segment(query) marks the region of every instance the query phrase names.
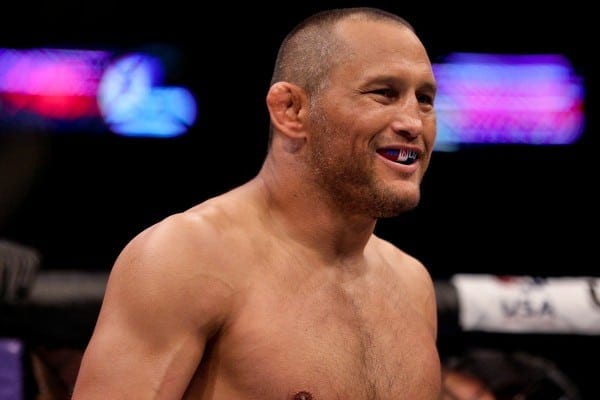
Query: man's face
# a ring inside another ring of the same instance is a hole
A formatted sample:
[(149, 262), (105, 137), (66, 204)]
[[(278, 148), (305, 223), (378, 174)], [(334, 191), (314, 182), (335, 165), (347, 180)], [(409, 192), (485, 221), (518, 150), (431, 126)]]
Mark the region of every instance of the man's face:
[(428, 56), (420, 41), (409, 29), (389, 22), (347, 20), (339, 25), (337, 32), (350, 46), (340, 53), (341, 59), (331, 71), (326, 87), (311, 105), (310, 130), (312, 134), (309, 140), (312, 164), (316, 172), (316, 181), (340, 207), (349, 212), (369, 215), (374, 218), (390, 217), (415, 207), (420, 200), (420, 184), (429, 163), (436, 134), (436, 120), (433, 104), (435, 93), (435, 81)]

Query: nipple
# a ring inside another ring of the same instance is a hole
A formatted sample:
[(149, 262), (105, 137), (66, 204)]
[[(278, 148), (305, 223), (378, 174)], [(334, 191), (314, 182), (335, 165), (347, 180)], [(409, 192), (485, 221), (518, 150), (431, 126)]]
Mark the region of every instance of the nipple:
[(312, 395), (308, 392), (304, 391), (301, 391), (294, 395), (293, 400), (313, 400), (313, 399)]

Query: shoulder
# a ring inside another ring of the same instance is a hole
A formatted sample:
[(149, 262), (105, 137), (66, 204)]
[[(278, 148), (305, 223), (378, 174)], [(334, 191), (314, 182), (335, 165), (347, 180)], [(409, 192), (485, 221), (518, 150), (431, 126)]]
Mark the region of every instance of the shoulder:
[(374, 235), (372, 240), (380, 255), (388, 263), (400, 273), (410, 277), (426, 284), (431, 283), (431, 277), (427, 268), (420, 260), (400, 248), (391, 242)]
[(216, 272), (228, 264), (225, 259), (229, 253), (222, 251), (229, 246), (234, 246), (234, 242), (240, 238), (236, 231), (244, 223), (228, 212), (228, 208), (221, 202), (212, 199), (185, 211), (173, 214), (143, 230), (127, 243), (119, 255), (115, 264), (117, 268), (126, 264), (130, 269), (143, 268), (146, 273), (171, 271), (171, 273), (184, 272), (192, 272), (201, 270), (205, 273), (212, 271)]
[(388, 265), (404, 288), (414, 303), (418, 305), (420, 309), (424, 311), (435, 330), (437, 307), (435, 289), (434, 283), (428, 269), (420, 260), (388, 241), (380, 238), (374, 235), (372, 239), (374, 247), (377, 249), (379, 257), (383, 257), (385, 265)]
[(215, 248), (217, 226), (201, 213), (185, 211), (187, 212), (174, 214), (147, 228), (138, 234), (123, 248), (116, 261), (114, 268), (120, 268), (125, 265), (132, 269), (143, 268), (146, 273), (159, 272), (165, 269), (173, 272), (195, 267), (195, 261), (201, 260), (205, 263), (203, 267), (210, 267), (210, 263), (206, 264), (219, 254)]
[(233, 274), (231, 268), (224, 267), (222, 245), (218, 242), (219, 228), (214, 216), (209, 212), (200, 212), (196, 210), (172, 215), (142, 231), (126, 244), (118, 256), (111, 270), (106, 291), (105, 301), (123, 304), (142, 315), (149, 311), (161, 315), (210, 315), (216, 319), (220, 319), (226, 315), (234, 292)]

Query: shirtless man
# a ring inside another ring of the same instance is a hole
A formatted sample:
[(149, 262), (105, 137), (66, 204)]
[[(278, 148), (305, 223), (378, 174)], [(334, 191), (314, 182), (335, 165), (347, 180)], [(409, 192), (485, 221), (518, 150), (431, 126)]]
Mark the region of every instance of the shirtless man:
[(268, 154), (257, 176), (243, 185), (181, 213), (174, 214), (139, 234), (123, 250), (112, 269), (95, 331), (84, 354), (73, 395), (73, 400), (170, 399), (257, 400), (438, 400), (441, 387), (441, 367), (436, 345), (436, 301), (431, 277), (422, 262), (373, 234), (377, 221), (414, 208), (419, 202), (421, 181), (429, 163), (436, 134), (434, 103), (436, 84), (426, 49), (405, 20), (379, 10), (362, 8), (326, 11), (306, 20), (290, 33), (279, 50), (271, 86), (266, 98), (271, 124)]

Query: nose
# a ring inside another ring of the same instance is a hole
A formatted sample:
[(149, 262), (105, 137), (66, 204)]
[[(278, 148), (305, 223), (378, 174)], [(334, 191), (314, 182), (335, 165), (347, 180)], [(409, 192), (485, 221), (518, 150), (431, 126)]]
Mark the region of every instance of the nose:
[(423, 121), (421, 117), (419, 102), (415, 99), (398, 104), (391, 126), (395, 133), (413, 139), (422, 134), (423, 130)]

